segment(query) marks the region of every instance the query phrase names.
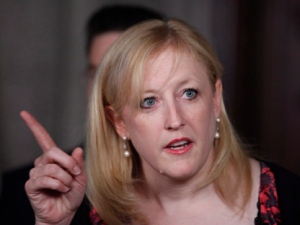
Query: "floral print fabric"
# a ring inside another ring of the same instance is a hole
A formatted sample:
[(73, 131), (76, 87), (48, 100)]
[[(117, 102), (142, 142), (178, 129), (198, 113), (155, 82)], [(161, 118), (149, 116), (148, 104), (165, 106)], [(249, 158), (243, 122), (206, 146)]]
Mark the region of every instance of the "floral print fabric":
[(280, 224), (281, 220), (280, 219), (280, 211), (278, 205), (278, 197), (276, 188), (274, 175), (270, 169), (271, 168), (267, 167), (265, 163), (261, 162), (261, 179), (260, 183), (259, 200), (258, 205), (260, 213), (261, 221), (263, 225), (276, 225)]

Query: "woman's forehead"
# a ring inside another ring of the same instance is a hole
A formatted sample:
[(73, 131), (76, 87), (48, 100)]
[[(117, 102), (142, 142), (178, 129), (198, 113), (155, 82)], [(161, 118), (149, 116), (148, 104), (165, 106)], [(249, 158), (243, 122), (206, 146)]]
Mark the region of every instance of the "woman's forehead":
[(170, 82), (175, 84), (179, 82), (195, 81), (202, 82), (207, 78), (208, 81), (207, 70), (203, 62), (195, 59), (191, 54), (185, 53), (177, 55), (172, 49), (168, 49), (161, 53), (147, 62), (145, 69), (143, 87), (144, 91), (148, 89), (156, 89), (162, 88)]
[(190, 51), (182, 51), (174, 50), (174, 48), (166, 48), (164, 50), (151, 55), (145, 62), (143, 75), (145, 80), (149, 79), (149, 76), (161, 76), (159, 75), (165, 72), (169, 72), (171, 74), (175, 72), (178, 68), (186, 67), (190, 67), (191, 65), (199, 67), (203, 67), (207, 68), (202, 59), (198, 60)]

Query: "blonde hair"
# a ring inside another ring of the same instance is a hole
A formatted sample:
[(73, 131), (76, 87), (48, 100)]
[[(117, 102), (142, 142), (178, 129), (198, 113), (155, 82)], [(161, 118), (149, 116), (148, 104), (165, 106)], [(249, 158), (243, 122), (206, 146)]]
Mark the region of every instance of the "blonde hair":
[[(87, 194), (92, 204), (106, 223), (115, 225), (129, 223), (134, 220), (142, 224), (143, 216), (136, 207), (138, 200), (133, 188), (141, 179), (139, 157), (132, 145), (129, 147), (133, 157), (127, 158), (123, 156), (123, 141), (116, 132), (113, 125), (106, 116), (106, 106), (111, 106), (116, 112), (121, 113), (123, 107), (133, 92), (137, 105), (140, 101), (140, 95), (144, 77), (144, 68), (146, 63), (153, 55), (158, 54), (167, 48), (172, 47), (179, 55), (186, 51), (196, 59), (204, 62), (213, 92), (215, 91), (215, 82), (222, 77), (223, 67), (209, 44), (194, 28), (179, 20), (170, 20), (166, 22), (158, 20), (153, 20), (135, 26), (126, 31), (110, 48), (98, 69), (91, 96), (89, 108), (87, 144), (87, 162), (88, 184)], [(222, 101), (222, 111), (220, 117), (221, 121), (219, 126), (220, 138), (215, 141), (215, 155), (212, 167), (205, 182), (200, 184), (203, 185), (213, 182), (220, 197), (232, 207), (237, 204), (236, 191), (240, 187), (241, 193), (239, 207), (244, 210), (251, 194), (252, 185), (249, 160), (246, 154), (242, 151), (240, 143), (226, 113), (225, 107)]]

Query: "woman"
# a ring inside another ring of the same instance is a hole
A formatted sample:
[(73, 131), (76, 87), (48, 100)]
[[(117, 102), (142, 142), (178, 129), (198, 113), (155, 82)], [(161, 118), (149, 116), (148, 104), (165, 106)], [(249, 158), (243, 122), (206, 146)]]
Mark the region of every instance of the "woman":
[(30, 178), (26, 185), (26, 189), (36, 214), (36, 224), (69, 224), (85, 216), (84, 212), (78, 209), (84, 195), (86, 179), (87, 183), (88, 210), (84, 200), (81, 207), (85, 207), (93, 224), (174, 224), (280, 224), (281, 217), (273, 173), (267, 165), (249, 157), (243, 149), (228, 119), (222, 98), (221, 65), (215, 54), (205, 39), (190, 26), (179, 20), (171, 20), (167, 22), (156, 20), (138, 25), (128, 30), (115, 42), (106, 55), (98, 69), (91, 96), (88, 129), (86, 168), (85, 172), (81, 149), (76, 149), (70, 157), (55, 147), (45, 151), (45, 154), (36, 160), (36, 167), (31, 171)]

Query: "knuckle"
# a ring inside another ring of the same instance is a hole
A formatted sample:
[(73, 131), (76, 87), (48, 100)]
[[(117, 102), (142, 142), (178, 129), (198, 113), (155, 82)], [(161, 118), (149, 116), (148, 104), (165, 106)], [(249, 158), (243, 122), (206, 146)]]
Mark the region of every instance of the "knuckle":
[(29, 172), (29, 177), (33, 179), (35, 176), (35, 172), (36, 168), (32, 168)]
[(41, 177), (39, 180), (41, 187), (47, 187), (48, 185), (48, 179), (45, 177)]
[(49, 174), (49, 175), (53, 175), (57, 174), (60, 170), (60, 167), (56, 164), (49, 164), (47, 169)]
[(30, 188), (30, 180), (27, 180), (24, 185), (24, 187), (26, 191), (27, 192)]
[(39, 157), (35, 159), (34, 162), (34, 166), (38, 166), (39, 165), (41, 161), (41, 157)]
[(53, 157), (53, 155), (55, 155), (58, 149), (57, 147), (51, 147), (44, 153), (49, 157)]

